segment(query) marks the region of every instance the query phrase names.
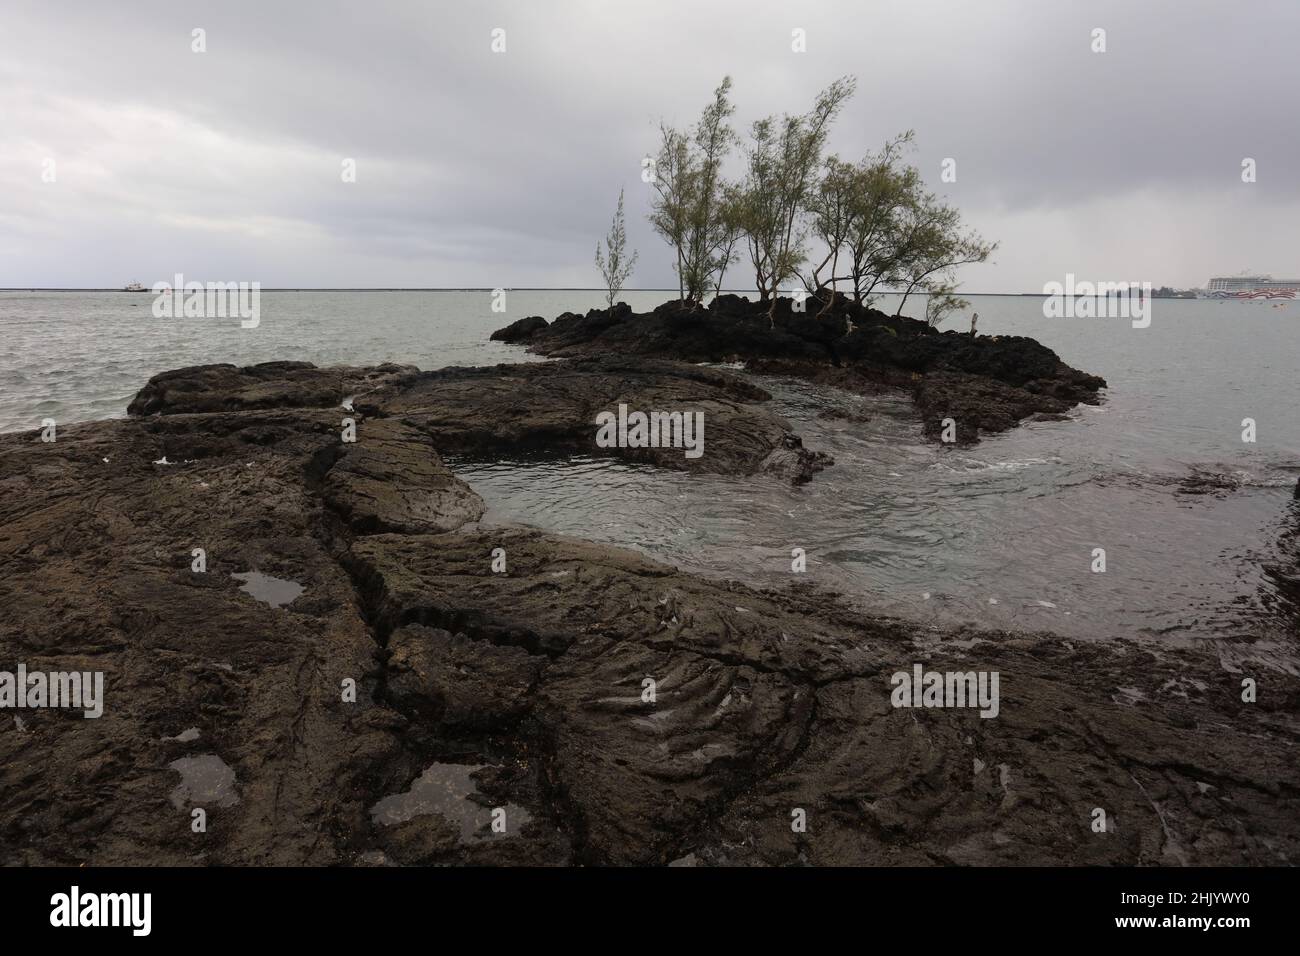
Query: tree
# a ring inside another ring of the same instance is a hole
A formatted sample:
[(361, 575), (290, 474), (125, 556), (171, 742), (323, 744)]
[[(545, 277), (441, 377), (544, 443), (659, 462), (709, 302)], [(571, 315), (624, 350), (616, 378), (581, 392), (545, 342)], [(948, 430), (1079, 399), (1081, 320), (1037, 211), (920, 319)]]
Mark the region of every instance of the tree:
[(726, 221), (725, 187), (721, 177), (721, 167), (735, 137), (726, 120), (735, 110), (728, 98), (732, 80), (728, 75), (714, 92), (714, 99), (705, 110), (693, 130), (693, 142), (695, 154), (695, 172), (688, 221), (685, 285), (691, 302), (700, 302), (719, 268), (725, 271), (726, 264), (719, 262), (721, 252), (731, 234)]
[(826, 247), (826, 255), (812, 270), (809, 278), (804, 281), (809, 294), (818, 294), (825, 288), (820, 276), (822, 269), (830, 265), (831, 296), (822, 310), (828, 309), (833, 295), (840, 251), (846, 240), (852, 222), (850, 200), (854, 188), (856, 169), (833, 155), (826, 159), (823, 175), (809, 202), (813, 233)]
[(621, 189), (620, 194), (610, 230), (604, 240), (606, 251), (602, 255), (601, 244), (597, 242), (595, 254), (595, 263), (606, 283), (608, 304), (612, 312), (616, 298), (630, 275), (637, 259), (637, 253), (634, 249), (629, 257), (626, 250), (626, 239), (624, 215), (624, 195)]
[(873, 301), (873, 291), (887, 278), (896, 261), (901, 216), (913, 203), (920, 186), (919, 174), (914, 167), (900, 165), (902, 151), (913, 141), (913, 133), (908, 131), (887, 142), (877, 154), (865, 156), (854, 168), (849, 180), (846, 212), (845, 255), (850, 268), (845, 276), (834, 274), (832, 284), (842, 278), (850, 280), (855, 304), (869, 304)]
[(724, 220), (724, 184), (720, 171), (735, 137), (726, 120), (735, 110), (729, 99), (732, 80), (726, 76), (714, 92), (714, 97), (690, 132), (685, 134), (661, 123), (661, 142), (653, 180), (656, 196), (650, 216), (651, 226), (675, 248), (680, 301), (699, 304), (712, 284), (714, 274), (726, 268), (736, 241), (735, 231)]
[(656, 194), (648, 218), (654, 230), (672, 246), (676, 255), (675, 269), (679, 280), (679, 301), (686, 301), (685, 277), (687, 273), (686, 262), (694, 175), (689, 142), (683, 134), (661, 122), (660, 127), (660, 146), (654, 166), (652, 185)]
[(751, 141), (747, 151), (747, 173), (737, 197), (737, 210), (749, 257), (755, 273), (755, 285), (762, 301), (767, 301), (777, 283), (777, 275), (788, 267), (788, 263), (778, 261), (782, 217), (776, 187), (780, 174), (775, 141), (772, 132), (773, 119), (765, 118), (754, 123), (751, 129)]
[(937, 282), (929, 288), (926, 303), (925, 321), (932, 327), (936, 328), (943, 323), (951, 312), (970, 307), (969, 301), (956, 295), (956, 286), (953, 281)]
[(752, 125), (746, 155), (747, 167), (739, 209), (760, 300), (772, 302), (769, 316), (774, 315), (775, 295), (784, 281), (794, 278), (803, 259), (803, 223), (831, 124), (857, 85), (853, 77), (842, 77), (821, 92), (806, 115), (761, 118)]
[[(918, 170), (901, 162), (903, 150), (914, 141), (910, 130), (887, 142), (878, 154), (869, 154), (852, 168), (832, 156), (810, 205), (815, 233), (826, 246), (826, 255), (804, 283), (816, 292), (824, 287), (820, 271), (830, 262), (832, 295), (827, 297), (823, 313), (831, 307), (836, 284), (844, 278), (851, 282), (855, 304), (871, 304), (875, 289), (884, 285), (903, 287), (898, 315), (914, 290), (929, 293), (927, 320), (936, 325), (948, 312), (970, 304), (956, 297), (956, 267), (986, 260), (997, 247), (973, 232), (962, 232), (960, 214), (924, 190)], [(848, 266), (846, 275), (838, 272), (841, 249)]]
[(744, 224), (741, 187), (727, 182), (723, 187), (723, 195), (719, 218), (719, 233), (720, 243), (714, 261), (715, 271), (713, 284), (715, 297), (721, 293), (727, 268), (737, 260), (736, 246), (744, 237)]
[[(726, 122), (735, 111), (730, 101), (731, 79), (725, 76), (697, 123), (684, 133), (660, 123), (661, 142), (655, 171), (651, 226), (675, 248), (680, 302), (699, 305), (708, 291), (720, 295), (727, 268), (736, 260), (738, 246), (747, 253), (761, 302), (769, 303), (769, 321), (774, 322), (776, 298), (785, 283), (798, 278), (812, 295), (825, 292), (822, 315), (832, 309), (839, 282), (849, 281), (855, 304), (870, 305), (878, 288), (901, 287), (899, 314), (913, 292), (928, 293), (927, 320), (937, 324), (947, 312), (968, 304), (956, 297), (956, 271), (961, 265), (986, 261), (997, 247), (972, 231), (964, 231), (959, 213), (925, 191), (918, 169), (902, 160), (915, 135), (910, 130), (886, 142), (880, 151), (851, 164), (834, 155), (822, 160), (831, 126), (856, 87), (854, 78), (846, 75), (822, 90), (806, 114), (763, 117), (752, 124), (744, 150), (744, 174), (738, 183), (725, 182), (721, 173), (735, 136)], [(820, 245), (819, 258), (809, 256), (804, 244), (811, 237)]]
[(962, 265), (985, 262), (997, 248), (997, 243), (985, 241), (975, 230), (963, 231), (960, 213), (928, 193), (915, 196), (904, 212), (889, 282), (904, 289), (895, 315), (899, 315), (913, 291), (952, 292), (956, 286), (955, 270)]

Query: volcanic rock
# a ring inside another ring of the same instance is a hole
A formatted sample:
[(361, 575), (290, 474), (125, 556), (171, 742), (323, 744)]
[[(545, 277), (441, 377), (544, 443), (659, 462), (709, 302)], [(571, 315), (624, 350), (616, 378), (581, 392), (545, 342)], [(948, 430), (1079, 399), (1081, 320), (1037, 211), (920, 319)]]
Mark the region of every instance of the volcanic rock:
[(548, 323), (543, 317), (537, 316), (522, 318), (491, 334), (490, 340), (511, 343), (525, 342), (531, 339), (536, 332), (547, 327)]
[(1059, 414), (1080, 403), (1096, 404), (1105, 380), (1069, 367), (1050, 349), (1030, 338), (1011, 336), (970, 336), (953, 331), (941, 332), (922, 322), (860, 306), (837, 294), (830, 302), (812, 295), (799, 303), (785, 297), (765, 304), (729, 294), (718, 296), (706, 310), (667, 302), (649, 313), (611, 316), (607, 310), (593, 310), (582, 316), (567, 312), (545, 327), (536, 327), (527, 340), (528, 350), (537, 354), (564, 358), (641, 355), (692, 362), (744, 362), (751, 371), (794, 375), (870, 394), (884, 386), (912, 388), (928, 437), (940, 436), (943, 418), (955, 419), (960, 443), (976, 442), (981, 434), (1001, 432), (1036, 414)]
[[(483, 391), (486, 418), (507, 409), (501, 370), (417, 375), (402, 389), (394, 372), (351, 373), (287, 367), (284, 382), (267, 370), (173, 375), (135, 404), (162, 414), (62, 427), (51, 444), (34, 432), (0, 435), (0, 669), (102, 671), (106, 680), (102, 718), (61, 710), (7, 710), (0, 725), (0, 848), (10, 864), (165, 864), (703, 864), (1284, 864), (1300, 857), (1300, 768), (1295, 760), (1300, 679), (1279, 668), (1251, 664), (1259, 698), (1243, 703), (1240, 674), (1224, 670), (1218, 649), (969, 630), (943, 631), (864, 614), (809, 586), (769, 591), (694, 576), (630, 551), (520, 528), (477, 526), (483, 503), (439, 458), (471, 426), (469, 382)], [(1000, 674), (999, 715), (986, 719), (973, 707), (895, 707), (892, 675), (913, 669)], [(740, 405), (749, 384), (703, 369), (683, 386), (611, 372), (571, 371), (572, 407), (585, 409), (598, 381)], [(344, 441), (333, 382), (379, 383), (355, 413), (356, 442)], [(301, 587), (281, 606), (244, 589), (251, 571)], [(183, 783), (185, 767), (221, 767), (221, 794)], [(563, 398), (524, 374), (512, 388)], [(495, 808), (509, 821), (501, 834), (480, 823)], [(213, 406), (241, 394), (237, 410), (177, 411)], [(249, 407), (280, 393), (292, 407)], [(1095, 808), (1106, 810), (1108, 829), (1094, 831)], [(206, 810), (206, 831), (191, 829), (197, 808)], [(566, 435), (563, 414), (546, 419)]]

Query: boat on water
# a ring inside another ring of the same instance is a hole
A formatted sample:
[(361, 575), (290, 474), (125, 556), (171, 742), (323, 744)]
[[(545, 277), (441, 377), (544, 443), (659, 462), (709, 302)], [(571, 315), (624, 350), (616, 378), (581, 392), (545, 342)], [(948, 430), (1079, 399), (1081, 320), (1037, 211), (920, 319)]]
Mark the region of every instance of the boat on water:
[(1300, 291), (1300, 279), (1275, 279), (1268, 275), (1241, 275), (1230, 277), (1218, 277), (1210, 279), (1202, 297), (1213, 299), (1258, 300), (1279, 299), (1296, 299)]
[(144, 292), (148, 291), (147, 287), (137, 281), (133, 281), (124, 287), (122, 291), (131, 292)]

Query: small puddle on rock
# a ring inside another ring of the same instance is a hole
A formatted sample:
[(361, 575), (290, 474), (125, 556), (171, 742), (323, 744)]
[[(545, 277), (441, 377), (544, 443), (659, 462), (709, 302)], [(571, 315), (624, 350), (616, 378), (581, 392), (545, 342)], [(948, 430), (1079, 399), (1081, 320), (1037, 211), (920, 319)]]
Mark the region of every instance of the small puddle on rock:
[(306, 589), (295, 581), (268, 576), (257, 571), (231, 573), (232, 578), (243, 581), (241, 590), (258, 600), (268, 604), (277, 609), (294, 601)]
[(493, 807), (481, 805), (469, 799), (478, 790), (471, 778), (473, 774), (487, 766), (433, 763), (415, 780), (408, 791), (381, 798), (370, 810), (373, 821), (383, 825), (404, 823), (418, 816), (435, 814), (460, 827), (460, 841), (464, 843), (496, 836), (515, 836), (532, 817), (525, 808), (511, 804), (505, 804), (506, 833), (493, 833), (491, 829)]
[(205, 754), (200, 756), (180, 758), (167, 765), (181, 774), (181, 781), (170, 795), (171, 803), (180, 810), (188, 803), (198, 806), (229, 806), (239, 802), (235, 791), (236, 773), (216, 754)]

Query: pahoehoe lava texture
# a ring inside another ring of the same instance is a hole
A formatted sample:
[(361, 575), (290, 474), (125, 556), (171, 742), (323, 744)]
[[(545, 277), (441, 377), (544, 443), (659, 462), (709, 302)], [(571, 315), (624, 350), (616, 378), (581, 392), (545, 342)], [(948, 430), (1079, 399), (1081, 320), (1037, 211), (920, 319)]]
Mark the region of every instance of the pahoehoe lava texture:
[[(594, 359), (560, 363), (530, 363), (482, 368), (449, 368), (425, 373), (408, 366), (320, 369), (307, 363), (272, 363), (242, 368), (231, 365), (209, 365), (163, 373), (151, 379), (128, 408), (131, 415), (173, 414), (277, 407), (337, 406), (346, 395), (358, 412), (400, 420), (433, 439), (442, 454), (490, 458), (523, 454), (612, 456), (668, 468), (745, 475), (766, 473), (800, 484), (831, 462), (827, 455), (806, 450), (787, 422), (761, 405), (772, 396), (747, 380), (724, 371), (667, 362), (618, 359)], [(602, 411), (616, 412), (621, 403), (631, 410), (702, 413), (705, 426), (703, 455), (688, 458), (680, 447), (599, 447), (595, 417)]]
[[(1240, 701), (1240, 674), (1225, 673), (1214, 651), (1159, 651), (1120, 640), (1079, 643), (1047, 634), (948, 632), (862, 615), (810, 585), (769, 592), (701, 579), (629, 551), (519, 528), (479, 528), (482, 500), (444, 466), (439, 453), (505, 447), (517, 433), (508, 395), (563, 392), (513, 368), (425, 374), (408, 369), (318, 370), (298, 366), (190, 369), (155, 378), (131, 406), (143, 417), (63, 427), (52, 445), (30, 432), (0, 436), (0, 668), (103, 670), (104, 716), (94, 721), (66, 711), (6, 711), (0, 729), (0, 852), (8, 863), (118, 864), (578, 864), (1283, 863), (1300, 858), (1300, 768), (1295, 760), (1300, 679), (1262, 670), (1258, 703)], [(507, 833), (464, 833), (454, 814), (421, 812), (384, 824), (369, 809), (446, 763), (473, 766), (472, 813), (507, 807)], [(918, 662), (930, 669), (1000, 673), (1000, 715), (983, 720), (974, 709), (894, 709), (889, 676)], [(233, 772), (233, 792), (207, 806), (208, 832), (192, 833), (190, 811), (203, 797), (178, 791), (176, 761), (213, 754)], [(303, 593), (281, 609), (251, 597), (231, 575), (253, 570), (299, 583)], [(672, 394), (749, 407), (745, 387), (691, 372)], [(608, 369), (597, 374), (620, 389), (671, 387)], [(340, 442), (340, 416), (357, 418), (357, 442)], [(589, 414), (588, 394), (575, 379), (572, 414)], [(766, 444), (750, 441), (736, 461), (762, 461)], [(1092, 832), (1095, 807), (1106, 809), (1109, 832)], [(469, 382), (486, 392), (477, 422)], [(791, 829), (792, 810), (806, 811), (806, 833)], [(494, 548), (508, 555), (504, 574), (491, 570)], [(565, 435), (564, 412), (548, 412), (550, 427)], [(194, 548), (206, 551), (206, 572), (192, 571)], [(336, 407), (354, 395), (355, 414)]]

